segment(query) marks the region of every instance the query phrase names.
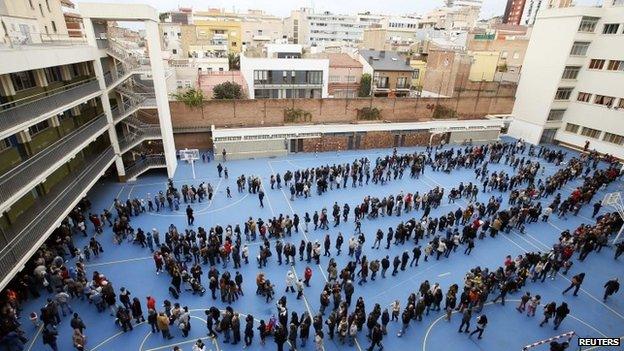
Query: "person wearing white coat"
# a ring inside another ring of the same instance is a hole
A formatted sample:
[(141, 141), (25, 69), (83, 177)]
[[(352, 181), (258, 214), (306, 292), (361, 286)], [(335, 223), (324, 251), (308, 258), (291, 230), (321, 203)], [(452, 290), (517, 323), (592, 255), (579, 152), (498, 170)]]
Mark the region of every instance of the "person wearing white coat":
[(284, 291), (288, 292), (289, 291), (294, 293), (295, 291), (294, 287), (293, 286), (295, 282), (295, 277), (293, 272), (292, 271), (288, 271), (286, 277), (286, 290)]

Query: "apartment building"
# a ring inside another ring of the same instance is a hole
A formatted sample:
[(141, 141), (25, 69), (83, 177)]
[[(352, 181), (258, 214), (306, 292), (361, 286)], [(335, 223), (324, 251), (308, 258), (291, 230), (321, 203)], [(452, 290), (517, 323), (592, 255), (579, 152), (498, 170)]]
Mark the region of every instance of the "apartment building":
[(371, 93), (375, 96), (385, 96), (389, 97), (396, 96), (405, 96), (409, 95), (411, 85), (413, 69), (410, 65), (408, 58), (396, 52), (388, 51), (364, 50), (358, 50), (356, 58), (363, 66), (363, 73), (369, 73), (372, 77), (372, 86)]
[(524, 139), (531, 143), (555, 142), (582, 148), (588, 140), (592, 149), (624, 159), (624, 125), (622, 121), (624, 114), (624, 30), (624, 0), (609, 0), (600, 7), (571, 7), (544, 9), (540, 11), (534, 26), (523, 66), (513, 111), (514, 119), (509, 130), (509, 135)]
[(506, 5), (505, 10), (503, 17), (503, 23), (507, 24), (511, 24), (520, 25), (524, 11), (525, 6), (526, 4), (526, 0), (508, 0)]
[(302, 52), (295, 55), (292, 51), (292, 46), (287, 45), (285, 51), (281, 52), (278, 47), (272, 47), (271, 56), (253, 57), (243, 54), (240, 58), (240, 69), (247, 85), (247, 90), (251, 99), (281, 98), (328, 98), (329, 59), (301, 58)]
[[(49, 0), (45, 2), (32, 0), (37, 15), (26, 16), (17, 5), (30, 4), (22, 1), (3, 1), (2, 23), (27, 23), (19, 33), (12, 32), (4, 33), (5, 44), (0, 51), (0, 190), (0, 288), (4, 287), (19, 271), (50, 234), (102, 176), (106, 174), (121, 180), (131, 179), (153, 167), (163, 167), (171, 177), (176, 169), (176, 159), (161, 57), (160, 53), (157, 12), (149, 6), (81, 3), (80, 8), (86, 38), (63, 36), (63, 26), (57, 25), (57, 36), (40, 36), (56, 20), (48, 19), (47, 4), (58, 19), (63, 19), (59, 1)], [(122, 20), (145, 23), (149, 56), (138, 58), (134, 52), (125, 50), (120, 40), (109, 35), (113, 22)], [(150, 109), (159, 123), (146, 123), (138, 116), (142, 109)], [(139, 78), (147, 76), (151, 77), (148, 82)], [(38, 5), (42, 5), (43, 17)]]
[(310, 8), (303, 8), (291, 11), (291, 15), (284, 20), (284, 33), (290, 42), (297, 44), (302, 44), (308, 46), (323, 46), (329, 43), (342, 43), (346, 46), (354, 46), (362, 41), (363, 33), (364, 30), (374, 24), (379, 24), (384, 17), (379, 15), (364, 14), (354, 15), (350, 15), (334, 14), (330, 12), (316, 13)]
[(328, 91), (329, 97), (338, 98), (353, 98), (358, 97), (358, 92), (363, 70), (362, 64), (345, 53), (321, 53), (313, 55), (314, 58), (325, 58), (329, 60), (329, 70)]

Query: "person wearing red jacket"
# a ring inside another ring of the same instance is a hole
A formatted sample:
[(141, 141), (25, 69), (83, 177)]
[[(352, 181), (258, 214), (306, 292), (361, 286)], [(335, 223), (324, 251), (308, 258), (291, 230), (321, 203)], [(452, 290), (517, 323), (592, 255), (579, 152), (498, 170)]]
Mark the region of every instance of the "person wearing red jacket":
[(147, 306), (148, 310), (150, 309), (155, 311), (156, 309), (156, 303), (155, 299), (151, 296), (147, 296)]
[(309, 282), (312, 276), (312, 270), (308, 265), (305, 269), (304, 274), (304, 282), (307, 287), (310, 287)]

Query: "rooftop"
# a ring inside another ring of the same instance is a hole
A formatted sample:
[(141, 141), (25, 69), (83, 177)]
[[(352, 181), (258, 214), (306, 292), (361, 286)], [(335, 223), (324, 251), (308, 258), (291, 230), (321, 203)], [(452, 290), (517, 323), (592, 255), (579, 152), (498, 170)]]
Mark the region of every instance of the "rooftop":
[(345, 67), (358, 68), (362, 68), (362, 64), (345, 53), (319, 53), (315, 54), (307, 55), (306, 58), (325, 58), (329, 59), (329, 67)]
[(374, 70), (385, 71), (413, 71), (413, 68), (409, 64), (406, 57), (394, 51), (359, 50), (359, 54), (371, 65)]

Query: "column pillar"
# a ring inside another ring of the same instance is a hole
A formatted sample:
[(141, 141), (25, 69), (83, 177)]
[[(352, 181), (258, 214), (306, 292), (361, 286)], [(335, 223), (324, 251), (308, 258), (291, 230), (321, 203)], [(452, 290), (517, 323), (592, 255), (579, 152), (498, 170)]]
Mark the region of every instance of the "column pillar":
[(37, 69), (33, 71), (36, 84), (40, 87), (44, 87), (44, 88), (48, 86), (48, 82), (43, 69)]
[(158, 25), (156, 21), (146, 21), (145, 25), (147, 41), (149, 52), (150, 62), (159, 120), (164, 152), (167, 166), (167, 172), (170, 179), (174, 176), (177, 165), (176, 150), (173, 135), (173, 131), (169, 106), (169, 100), (165, 77), (165, 68), (163, 62)]
[(28, 129), (16, 133), (16, 137), (18, 142), (21, 146), (22, 150), (25, 154), (25, 156), (29, 158), (34, 154), (32, 150), (31, 143), (32, 139)]
[(68, 65), (64, 65), (60, 67), (61, 71), (61, 76), (63, 81), (66, 82), (72, 80), (72, 76)]
[[(108, 133), (110, 141), (116, 155), (115, 162), (116, 169), (118, 173), (119, 180), (123, 182), (125, 181), (125, 171), (118, 140), (112, 115), (110, 103), (108, 99), (108, 95), (104, 78), (103, 68), (100, 59), (93, 60), (94, 71), (99, 83), (100, 87), (104, 92), (100, 97), (102, 106), (108, 122)], [(87, 41), (90, 46), (97, 47), (93, 23), (91, 18), (83, 18), (83, 22), (85, 27), (85, 34), (87, 38)]]

